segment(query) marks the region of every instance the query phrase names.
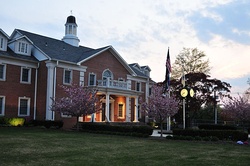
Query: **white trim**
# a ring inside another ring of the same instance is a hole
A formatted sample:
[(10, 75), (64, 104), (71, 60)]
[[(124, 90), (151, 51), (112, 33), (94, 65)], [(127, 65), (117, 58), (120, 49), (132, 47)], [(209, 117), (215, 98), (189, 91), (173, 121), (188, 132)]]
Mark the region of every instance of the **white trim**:
[(0, 116), (4, 116), (5, 114), (5, 96), (0, 96), (0, 98), (4, 99), (2, 101), (2, 109), (1, 107), (2, 112), (0, 112)]
[(38, 62), (32, 62), (27, 60), (21, 59), (23, 60), (13, 59), (15, 58), (0, 57), (2, 65), (4, 62), (4, 64), (8, 64), (18, 66), (23, 66), (31, 68), (37, 68), (37, 66)]
[[(30, 98), (26, 97), (19, 97), (18, 104), (18, 116), (29, 116), (30, 114)], [(24, 99), (25, 100), (27, 100), (27, 114), (20, 114), (20, 101)]]
[(3, 78), (0, 78), (0, 81), (6, 81), (6, 66), (8, 65), (0, 63), (0, 65), (3, 65)]
[[(20, 81), (20, 83), (29, 84), (31, 84), (31, 72), (32, 72), (31, 68), (25, 67), (21, 67)], [(23, 70), (26, 69), (28, 70), (28, 81), (23, 81)]]

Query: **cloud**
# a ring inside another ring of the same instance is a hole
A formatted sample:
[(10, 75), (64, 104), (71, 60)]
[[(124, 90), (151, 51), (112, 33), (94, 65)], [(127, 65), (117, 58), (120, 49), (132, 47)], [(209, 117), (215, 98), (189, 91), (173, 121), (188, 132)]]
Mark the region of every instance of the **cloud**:
[(249, 31), (250, 25), (250, 19), (248, 7), (250, 3), (249, 1), (233, 1), (230, 3), (206, 8), (201, 12), (197, 11), (193, 13), (193, 15), (189, 18), (191, 22), (192, 22), (195, 29), (199, 38), (200, 39), (204, 42), (209, 42), (209, 41), (212, 37), (212, 35), (217, 35), (219, 34), (228, 39), (234, 40), (243, 44), (250, 44), (250, 36), (248, 35), (240, 35), (240, 33), (236, 33), (235, 29), (238, 32), (244, 32)]

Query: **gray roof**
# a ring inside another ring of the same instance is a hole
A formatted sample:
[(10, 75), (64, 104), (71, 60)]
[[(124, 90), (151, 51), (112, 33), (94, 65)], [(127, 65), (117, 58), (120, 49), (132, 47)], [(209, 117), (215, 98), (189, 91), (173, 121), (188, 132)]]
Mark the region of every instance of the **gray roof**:
[(29, 61), (38, 62), (38, 60), (33, 56), (29, 56), (18, 54), (14, 52), (9, 48), (7, 48), (7, 51), (0, 51), (0, 56), (5, 57), (11, 57), (17, 59), (19, 59)]
[(134, 64), (129, 64), (130, 68), (139, 76), (144, 77), (150, 77), (148, 76), (135, 67), (136, 64), (137, 66), (137, 63), (132, 63)]
[(66, 43), (64, 41), (51, 38), (36, 34), (25, 31), (18, 29), (16, 29), (19, 33), (28, 37), (33, 43), (33, 44), (41, 50), (48, 56), (53, 60), (57, 60), (66, 61), (74, 63), (77, 63), (107, 48), (108, 46), (96, 49), (94, 49), (82, 46), (76, 47)]

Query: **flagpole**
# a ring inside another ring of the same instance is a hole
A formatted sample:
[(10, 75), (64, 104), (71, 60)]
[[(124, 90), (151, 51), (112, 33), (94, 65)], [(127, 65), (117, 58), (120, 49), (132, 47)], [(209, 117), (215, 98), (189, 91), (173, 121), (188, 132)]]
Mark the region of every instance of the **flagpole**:
[[(167, 66), (168, 70), (169, 74), (168, 76), (168, 80), (166, 80), (170, 82), (170, 78), (171, 69), (169, 72), (169, 69), (172, 67), (168, 67), (171, 66), (170, 57), (169, 52), (169, 48), (168, 46), (167, 59), (167, 63), (170, 63), (168, 64), (169, 66)], [(171, 129), (171, 118), (169, 115), (167, 118), (167, 131), (170, 131)], [(170, 83), (168, 85), (168, 90), (167, 88), (168, 92), (168, 96), (170, 99)]]
[[(185, 98), (183, 98), (183, 129), (185, 129), (185, 122), (186, 124), (185, 119), (185, 113), (186, 115), (185, 110)], [(182, 66), (183, 70), (183, 74), (182, 79), (183, 79), (182, 83), (183, 85), (183, 89), (185, 86), (185, 76), (184, 69), (184, 65)]]

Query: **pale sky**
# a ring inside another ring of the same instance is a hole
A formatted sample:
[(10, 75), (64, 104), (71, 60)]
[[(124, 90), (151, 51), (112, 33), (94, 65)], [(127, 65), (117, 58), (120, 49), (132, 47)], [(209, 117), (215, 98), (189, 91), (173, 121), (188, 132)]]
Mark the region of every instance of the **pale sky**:
[(127, 63), (137, 63), (142, 66), (147, 65), (151, 68), (151, 78), (156, 81), (163, 81), (165, 76), (165, 65), (167, 49), (170, 48), (171, 63), (173, 64), (176, 57), (184, 47), (189, 48), (197, 48), (205, 53), (210, 62), (211, 72), (211, 78), (216, 78), (229, 83), (233, 86), (231, 90), (233, 94), (242, 93), (248, 88), (247, 79), (250, 78), (250, 69), (249, 65), (250, 59), (250, 0), (134, 0), (7, 0), (0, 0), (1, 7), (0, 14), (0, 28), (10, 36), (14, 29), (20, 29), (46, 36), (58, 39), (62, 39), (64, 35), (64, 25), (68, 16), (72, 14), (76, 19), (78, 26), (78, 37), (80, 40), (80, 45), (93, 48), (97, 48), (109, 45), (112, 45)]

